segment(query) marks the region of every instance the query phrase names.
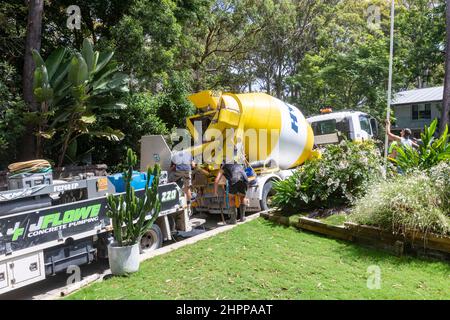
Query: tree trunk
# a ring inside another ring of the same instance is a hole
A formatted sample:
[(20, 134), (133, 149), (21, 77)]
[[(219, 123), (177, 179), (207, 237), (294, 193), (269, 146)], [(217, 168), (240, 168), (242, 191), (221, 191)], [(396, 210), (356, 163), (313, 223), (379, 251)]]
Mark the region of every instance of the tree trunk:
[(450, 0), (446, 0), (446, 41), (445, 64), (445, 75), (444, 86), (443, 101), (441, 118), (440, 127), (440, 132), (442, 133), (449, 122), (450, 102), (450, 4)]
[[(44, 0), (28, 0), (28, 11), (27, 30), (25, 48), (23, 75), (23, 94), (24, 100), (27, 105), (29, 111), (39, 111), (39, 105), (35, 100), (33, 94), (33, 76), (35, 65), (32, 56), (32, 50), (35, 49), (39, 51), (41, 46), (42, 17), (44, 5)], [(26, 133), (21, 144), (20, 157), (21, 160), (28, 160), (35, 157), (35, 155), (41, 153), (36, 151), (35, 127), (32, 123), (27, 125)]]

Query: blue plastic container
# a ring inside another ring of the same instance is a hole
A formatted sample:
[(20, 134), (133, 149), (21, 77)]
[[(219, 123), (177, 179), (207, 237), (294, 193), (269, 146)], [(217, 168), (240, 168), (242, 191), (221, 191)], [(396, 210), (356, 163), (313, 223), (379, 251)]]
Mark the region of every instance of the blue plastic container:
[(251, 167), (247, 167), (246, 169), (245, 167), (245, 170), (247, 177), (254, 177), (256, 175), (254, 171)]
[[(133, 171), (131, 185), (135, 190), (144, 189), (145, 187), (146, 182), (147, 178), (147, 174), (145, 173), (140, 172), (136, 171)], [(114, 186), (117, 194), (118, 193), (125, 192), (125, 181), (123, 175), (123, 173), (119, 173), (112, 175), (108, 176), (108, 178)], [(153, 176), (150, 177), (149, 185), (152, 185), (151, 184), (153, 180)]]

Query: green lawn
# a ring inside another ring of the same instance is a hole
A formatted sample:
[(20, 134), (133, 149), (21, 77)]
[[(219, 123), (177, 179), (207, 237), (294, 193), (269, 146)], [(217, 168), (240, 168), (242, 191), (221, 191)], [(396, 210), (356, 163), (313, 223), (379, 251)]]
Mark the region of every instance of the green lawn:
[[(383, 252), (361, 247), (351, 244), (276, 225), (262, 219), (258, 219), (211, 238), (152, 259), (142, 263), (140, 272), (128, 277), (115, 277), (100, 283), (96, 283), (73, 294), (67, 299), (450, 299), (450, 265), (446, 263), (409, 257), (398, 258)], [(367, 289), (367, 268), (372, 265), (380, 266), (381, 273), (381, 289)]]

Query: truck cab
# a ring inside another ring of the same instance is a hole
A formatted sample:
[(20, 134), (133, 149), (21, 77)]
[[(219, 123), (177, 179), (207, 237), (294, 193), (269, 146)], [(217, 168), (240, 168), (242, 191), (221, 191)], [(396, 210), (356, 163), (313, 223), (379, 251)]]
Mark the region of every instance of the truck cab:
[(322, 114), (307, 118), (314, 132), (315, 145), (318, 147), (330, 144), (338, 143), (345, 138), (352, 141), (362, 141), (375, 139), (378, 135), (378, 125), (376, 119), (366, 113), (358, 111), (350, 111), (332, 112), (330, 108), (329, 109), (321, 110)]

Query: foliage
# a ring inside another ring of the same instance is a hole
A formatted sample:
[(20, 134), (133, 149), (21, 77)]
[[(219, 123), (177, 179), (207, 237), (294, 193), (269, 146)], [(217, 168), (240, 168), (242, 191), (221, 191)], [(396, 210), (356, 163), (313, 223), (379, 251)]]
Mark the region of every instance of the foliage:
[(275, 205), (285, 210), (294, 211), (315, 208), (326, 208), (349, 204), (359, 197), (365, 194), (367, 187), (382, 175), (382, 158), (376, 146), (371, 142), (352, 142), (344, 140), (338, 145), (328, 145), (320, 159), (309, 160), (288, 179), (276, 183), (274, 188), (276, 192), (273, 199)]
[(298, 87), (299, 98), (294, 101), (307, 113), (312, 114), (317, 113), (322, 106), (330, 106), (334, 109), (353, 109), (357, 106), (364, 106), (372, 115), (382, 116), (385, 104), (385, 89), (382, 85), (387, 76), (387, 71), (385, 67), (388, 63), (388, 59), (385, 40), (377, 36), (367, 35), (365, 42), (355, 44), (350, 52), (340, 52), (332, 51), (328, 57), (307, 54), (301, 64), (303, 72), (290, 78), (290, 83)]
[(435, 187), (436, 192), (440, 195), (441, 199), (441, 207), (444, 212), (450, 217), (450, 161), (444, 161), (433, 167), (428, 171), (431, 181)]
[(117, 141), (123, 138), (123, 133), (108, 127), (95, 131), (90, 130), (97, 118), (106, 116), (116, 110), (126, 107), (123, 103), (118, 102), (117, 94), (127, 92), (128, 77), (118, 71), (118, 65), (112, 59), (114, 52), (99, 52), (94, 50), (90, 41), (85, 39), (81, 52), (77, 52), (68, 55), (64, 48), (57, 49), (44, 62), (39, 53), (34, 50), (33, 55), (36, 65), (34, 76), (33, 92), (37, 102), (41, 103), (41, 111), (34, 115), (39, 123), (39, 130), (38, 135), (46, 139), (53, 139), (57, 133), (60, 139), (57, 143), (53, 142), (53, 146), (60, 146), (58, 167), (62, 165), (68, 148), (79, 137), (86, 134), (103, 137)]
[[(119, 246), (128, 246), (136, 244), (140, 239), (151, 227), (159, 215), (161, 204), (158, 198), (158, 190), (160, 174), (160, 168), (157, 164), (153, 169), (149, 167), (147, 171), (147, 177), (144, 196), (140, 198), (136, 196), (135, 191), (131, 184), (133, 172), (133, 168), (137, 163), (137, 157), (131, 149), (128, 149), (127, 156), (127, 162), (128, 168), (124, 175), (126, 190), (125, 194), (117, 195), (108, 195), (107, 202), (108, 211), (107, 216), (111, 218), (114, 230), (114, 236)], [(150, 219), (145, 218), (150, 214), (152, 215)]]
[(139, 80), (138, 86), (154, 88), (159, 81), (172, 68), (179, 46), (179, 39), (181, 35), (181, 27), (175, 16), (176, 2), (172, 0), (151, 1), (135, 0), (130, 7), (128, 14), (124, 15), (123, 17), (111, 31), (112, 35), (111, 40), (107, 41), (109, 46), (115, 47), (118, 54), (118, 58), (123, 61), (126, 71)]
[(189, 89), (186, 85), (186, 78), (181, 75), (173, 73), (171, 78), (165, 85), (161, 93), (155, 95), (155, 107), (157, 111), (157, 115), (165, 124), (168, 129), (185, 127), (187, 117), (193, 114), (194, 107), (186, 97), (190, 94)]
[(130, 148), (139, 155), (140, 153), (140, 140), (142, 136), (154, 134), (167, 134), (168, 130), (164, 122), (157, 115), (159, 104), (158, 98), (148, 93), (130, 93), (124, 101), (128, 107), (124, 109), (118, 110), (114, 117), (100, 120), (99, 126), (110, 126), (125, 133), (124, 137), (120, 143), (94, 137), (89, 137), (90, 140), (84, 144), (90, 146), (95, 145), (95, 149), (92, 152), (92, 157), (98, 162), (107, 164), (111, 172), (119, 172), (125, 164), (127, 148)]
[[(324, 7), (310, 25), (316, 25), (315, 37), (307, 42), (311, 46), (297, 63), (297, 67), (285, 78), (291, 101), (307, 114), (317, 113), (320, 107), (331, 105), (335, 109), (353, 109), (358, 106), (382, 120), (385, 108), (388, 65), (389, 39), (389, 2), (383, 1), (342, 0)], [(396, 25), (393, 87), (395, 92), (401, 89), (419, 87), (426, 82), (428, 86), (441, 84), (443, 80), (443, 65), (442, 44), (444, 40), (445, 17), (443, 1), (414, 0), (396, 1)], [(369, 27), (368, 7), (375, 6), (380, 8), (380, 27)], [(330, 15), (329, 8), (333, 8)]]
[(390, 159), (404, 172), (420, 169), (421, 170), (429, 169), (437, 164), (441, 161), (450, 160), (450, 146), (448, 134), (448, 126), (440, 137), (436, 138), (435, 135), (437, 127), (437, 118), (430, 125), (429, 127), (425, 126), (423, 133), (421, 133), (421, 142), (419, 145), (418, 149), (397, 145), (395, 147), (397, 154), (396, 158)]
[(189, 66), (193, 73), (193, 86), (195, 92), (204, 89), (222, 89), (226, 91), (242, 91), (256, 81), (256, 64), (259, 60), (256, 56), (256, 47), (260, 40), (259, 36), (263, 29), (277, 26), (271, 19), (276, 11), (273, 0), (225, 0), (217, 1), (206, 1), (207, 8), (200, 11), (201, 16), (194, 20), (188, 21), (183, 29), (185, 35), (184, 38), (189, 44), (186, 49), (181, 50), (183, 54), (189, 53), (191, 62)]
[[(406, 255), (399, 258), (387, 252), (325, 237), (320, 237), (308, 232), (299, 232), (294, 228), (287, 228), (262, 219), (257, 219), (212, 237), (142, 262), (139, 272), (126, 278), (117, 277), (87, 286), (67, 297), (67, 299), (89, 300), (138, 299), (148, 300), (167, 299), (251, 299), (370, 299), (449, 299), (448, 280), (450, 269), (448, 262), (419, 258)], [(382, 290), (371, 290), (367, 288), (368, 270), (370, 265), (377, 265), (382, 271)]]
[(441, 86), (443, 82), (444, 70), (444, 62), (443, 45), (445, 42), (445, 0), (432, 1), (426, 0), (409, 0), (396, 7), (396, 39), (397, 39), (395, 71), (395, 81), (399, 86), (404, 88), (413, 87), (421, 87), (421, 84), (425, 84), (429, 87), (434, 86)]
[(16, 159), (17, 155), (18, 147), (20, 143), (20, 139), (25, 129), (24, 112), (24, 103), (16, 89), (17, 78), (15, 74), (15, 69), (9, 64), (4, 62), (0, 62), (0, 169)]
[(442, 198), (442, 192), (435, 183), (426, 173), (417, 171), (407, 175), (403, 175), (387, 181), (383, 181), (373, 185), (369, 190), (366, 196), (356, 201), (355, 206), (349, 218), (352, 221), (360, 224), (371, 225), (397, 233), (405, 232), (407, 230), (418, 230), (426, 233), (430, 232), (443, 235), (450, 234), (450, 219), (448, 213), (448, 198), (445, 205)]
[[(319, 106), (332, 105), (335, 109), (360, 108), (381, 120), (385, 109), (385, 94), (388, 64), (387, 57), (389, 42), (389, 2), (382, 0), (279, 0), (165, 0), (161, 1), (147, 0), (76, 0), (81, 10), (81, 29), (75, 32), (66, 27), (67, 16), (65, 12), (72, 0), (54, 0), (44, 5), (41, 55), (47, 57), (61, 47), (71, 50), (82, 47), (84, 37), (92, 40), (99, 51), (114, 51), (116, 60), (124, 72), (130, 75), (129, 87), (136, 93), (147, 93), (157, 98), (158, 114), (168, 128), (184, 125), (184, 116), (191, 111), (183, 97), (185, 93), (208, 89), (238, 92), (249, 91), (265, 91), (297, 106), (306, 114), (317, 113)], [(396, 0), (396, 28), (393, 91), (417, 87), (425, 82), (430, 86), (443, 83), (444, 58), (443, 51), (445, 21), (444, 0)], [(0, 59), (15, 67), (15, 77), (22, 72), (27, 22), (27, 3), (23, 1), (3, 0), (0, 5)], [(74, 140), (69, 147), (65, 161), (77, 161), (89, 148), (94, 138), (83, 136)], [(380, 7), (381, 21), (379, 28), (368, 27), (370, 5)], [(64, 132), (54, 134), (57, 145), (44, 144), (46, 154), (61, 154), (61, 139)], [(94, 147), (93, 154), (98, 156), (116, 148), (115, 144), (104, 141)], [(95, 123), (88, 125), (101, 131), (100, 125), (114, 122), (98, 116)], [(57, 116), (49, 113), (41, 122), (43, 132), (49, 131), (47, 121)], [(18, 87), (15, 93), (19, 95), (22, 89)], [(93, 161), (102, 161), (94, 157)]]

